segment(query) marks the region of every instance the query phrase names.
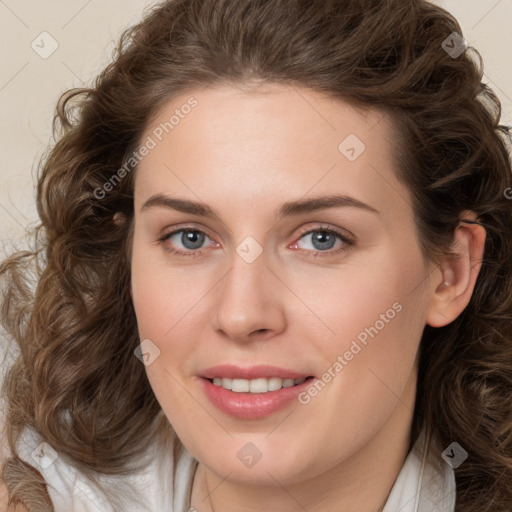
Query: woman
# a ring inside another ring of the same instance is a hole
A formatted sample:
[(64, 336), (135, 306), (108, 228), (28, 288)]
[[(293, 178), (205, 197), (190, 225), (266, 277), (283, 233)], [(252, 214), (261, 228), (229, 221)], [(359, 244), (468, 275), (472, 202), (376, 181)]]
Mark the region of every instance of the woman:
[[(8, 459), (2, 473), (11, 506), (18, 503), (26, 510), (325, 511), (512, 511), (512, 431), (510, 385), (512, 378), (512, 225), (510, 135), (499, 123), (500, 103), (484, 84), (477, 52), (465, 48), (458, 23), (446, 11), (425, 1), (174, 0), (162, 3), (123, 37), (113, 63), (103, 71), (92, 88), (68, 92), (59, 103), (60, 138), (41, 168), (37, 201), (41, 223), (36, 251), (11, 256), (1, 266), (5, 287), (3, 323), (21, 352), (6, 379)], [(32, 293), (28, 270), (35, 270), (37, 286)]]

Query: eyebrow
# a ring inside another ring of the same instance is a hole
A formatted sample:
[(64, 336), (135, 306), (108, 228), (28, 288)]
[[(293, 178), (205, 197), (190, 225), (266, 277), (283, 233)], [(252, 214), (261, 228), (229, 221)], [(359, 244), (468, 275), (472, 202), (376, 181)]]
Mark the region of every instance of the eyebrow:
[[(336, 194), (307, 199), (297, 200), (283, 203), (275, 212), (275, 218), (280, 219), (286, 216), (295, 216), (329, 208), (342, 207), (355, 207), (375, 214), (380, 215), (380, 212), (371, 206), (355, 198), (345, 195)], [(189, 200), (166, 196), (161, 194), (157, 194), (150, 197), (142, 206), (141, 211), (156, 207), (176, 210), (181, 212), (204, 217), (220, 221), (220, 217), (214, 209), (203, 203)]]

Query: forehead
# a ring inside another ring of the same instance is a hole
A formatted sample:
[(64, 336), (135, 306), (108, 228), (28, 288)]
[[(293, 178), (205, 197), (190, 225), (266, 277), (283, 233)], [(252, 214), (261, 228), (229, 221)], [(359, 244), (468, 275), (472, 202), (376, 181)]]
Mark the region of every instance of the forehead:
[(218, 205), (233, 204), (238, 198), (240, 207), (269, 203), (269, 197), (275, 198), (275, 203), (304, 196), (336, 192), (350, 194), (378, 207), (408, 194), (396, 177), (394, 150), (397, 141), (392, 122), (386, 114), (375, 109), (362, 109), (346, 102), (309, 89), (278, 85), (247, 89), (224, 85), (194, 90), (171, 99), (148, 123), (142, 141), (152, 140), (152, 148), (141, 161), (137, 170), (135, 193), (136, 209), (150, 196), (157, 193), (178, 195), (196, 199), (215, 199)]

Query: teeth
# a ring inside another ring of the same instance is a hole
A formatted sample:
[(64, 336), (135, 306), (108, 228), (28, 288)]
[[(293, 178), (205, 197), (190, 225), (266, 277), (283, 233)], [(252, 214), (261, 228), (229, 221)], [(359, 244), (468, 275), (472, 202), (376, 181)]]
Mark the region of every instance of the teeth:
[(283, 381), (283, 379), (279, 378), (269, 378), (268, 381), (267, 390), (270, 391), (275, 391), (281, 389)]
[(284, 379), (283, 382), (283, 387), (292, 387), (294, 384), (294, 380), (292, 379)]
[(291, 387), (303, 383), (307, 378), (291, 379), (284, 379), (276, 377), (270, 378), (261, 378), (249, 380), (245, 379), (236, 379), (215, 377), (213, 380), (214, 385), (222, 387), (225, 389), (240, 393), (242, 392), (259, 393), (264, 393), (278, 390), (284, 387)]
[(232, 379), (228, 378), (222, 378), (222, 382), (221, 385), (226, 389), (231, 390), (232, 388)]
[(242, 379), (233, 379), (232, 382), (232, 386), (231, 390), (235, 392), (249, 392), (250, 388), (250, 381)]

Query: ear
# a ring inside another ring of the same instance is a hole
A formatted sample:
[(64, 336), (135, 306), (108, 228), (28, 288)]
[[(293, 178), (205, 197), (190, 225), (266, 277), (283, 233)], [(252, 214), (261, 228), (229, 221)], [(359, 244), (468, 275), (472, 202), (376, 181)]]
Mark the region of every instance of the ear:
[(116, 226), (121, 226), (126, 222), (126, 218), (124, 214), (120, 212), (116, 212), (113, 216), (112, 221)]
[(458, 317), (466, 307), (470, 301), (482, 262), (486, 237), (486, 229), (478, 223), (467, 223), (463, 221), (475, 222), (476, 218), (475, 212), (465, 211), (461, 215), (461, 221), (455, 231), (453, 244), (451, 248), (457, 257), (447, 257), (438, 265), (437, 272), (433, 272), (436, 278), (431, 281), (432, 287), (429, 307), (427, 311), (426, 324), (435, 327), (441, 327), (450, 323)]

